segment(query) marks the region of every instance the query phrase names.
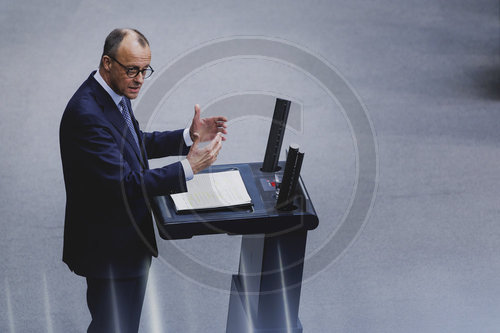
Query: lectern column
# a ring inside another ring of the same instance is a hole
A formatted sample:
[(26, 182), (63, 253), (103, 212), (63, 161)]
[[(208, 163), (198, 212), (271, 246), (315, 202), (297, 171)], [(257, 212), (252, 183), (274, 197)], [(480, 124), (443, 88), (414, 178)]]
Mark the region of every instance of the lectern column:
[(295, 231), (272, 234), (243, 235), (242, 242), (239, 271), (238, 275), (233, 275), (226, 333), (254, 333), (260, 332), (273, 333), (284, 332), (302, 333), (302, 327), (298, 316), (307, 230), (300, 229)]

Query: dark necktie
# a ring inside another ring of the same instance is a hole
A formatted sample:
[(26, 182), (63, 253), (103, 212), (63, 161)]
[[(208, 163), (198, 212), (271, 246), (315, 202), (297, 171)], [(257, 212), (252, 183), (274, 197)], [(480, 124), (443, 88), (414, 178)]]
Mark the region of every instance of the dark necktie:
[(126, 103), (124, 99), (122, 99), (119, 104), (120, 108), (119, 108), (122, 115), (137, 145), (139, 148), (139, 143), (138, 139), (137, 134), (134, 127), (132, 122), (130, 113)]

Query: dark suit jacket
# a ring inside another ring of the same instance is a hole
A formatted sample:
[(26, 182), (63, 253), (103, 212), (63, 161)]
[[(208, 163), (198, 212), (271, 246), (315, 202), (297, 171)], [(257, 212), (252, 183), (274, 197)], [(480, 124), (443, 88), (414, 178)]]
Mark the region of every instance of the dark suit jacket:
[[(151, 256), (157, 256), (157, 249), (149, 203), (149, 197), (187, 191), (183, 168), (180, 162), (156, 169), (149, 169), (147, 159), (175, 155), (185, 155), (189, 150), (183, 139), (182, 130), (147, 133), (140, 131), (137, 121), (133, 117), (142, 150), (138, 148), (120, 112), (111, 97), (93, 77), (94, 71), (72, 97), (65, 110), (60, 124), (60, 145), (67, 199), (65, 219), (63, 261), (79, 275), (90, 277), (113, 277), (118, 278), (138, 276), (146, 273), (151, 261)], [(132, 110), (128, 99), (128, 108)]]

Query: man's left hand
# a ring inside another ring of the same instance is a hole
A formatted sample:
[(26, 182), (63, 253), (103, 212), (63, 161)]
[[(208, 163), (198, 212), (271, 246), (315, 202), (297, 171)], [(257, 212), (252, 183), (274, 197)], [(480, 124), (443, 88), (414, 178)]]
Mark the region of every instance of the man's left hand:
[[(205, 142), (214, 139), (217, 133), (227, 134), (226, 126), (227, 118), (223, 116), (219, 116), (201, 119), (200, 115), (201, 111), (199, 106), (197, 103), (195, 106), (195, 112), (191, 126), (189, 131), (190, 135), (193, 142), (195, 141), (194, 133), (198, 133), (200, 142)], [(221, 140), (225, 141), (226, 139), (223, 135)]]

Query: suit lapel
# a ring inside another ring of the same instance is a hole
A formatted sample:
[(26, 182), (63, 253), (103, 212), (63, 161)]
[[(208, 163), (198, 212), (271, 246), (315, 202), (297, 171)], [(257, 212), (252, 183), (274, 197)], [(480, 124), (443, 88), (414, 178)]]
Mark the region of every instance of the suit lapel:
[[(93, 77), (94, 71), (89, 78), (90, 82), (94, 87), (95, 97), (99, 105), (101, 105), (104, 114), (108, 120), (115, 128), (119, 132), (122, 139), (125, 138), (125, 140), (128, 144), (129, 148), (133, 150), (136, 156), (143, 167), (147, 167), (144, 163), (144, 159), (141, 155), (139, 148), (131, 134), (125, 121), (117, 106), (109, 95), (99, 83)], [(134, 117), (132, 116), (134, 126), (138, 126)], [(139, 142), (141, 145), (141, 140), (139, 137)], [(127, 98), (127, 102), (130, 103)]]

